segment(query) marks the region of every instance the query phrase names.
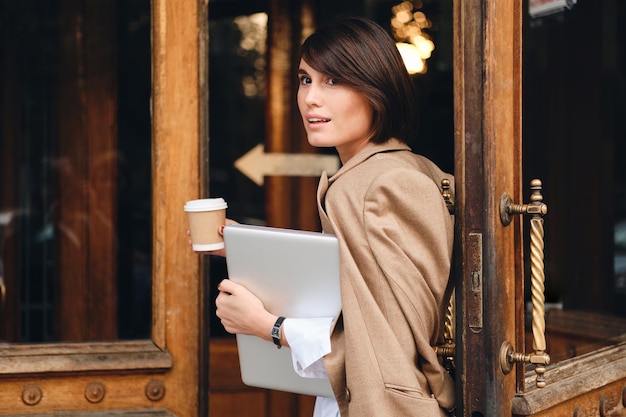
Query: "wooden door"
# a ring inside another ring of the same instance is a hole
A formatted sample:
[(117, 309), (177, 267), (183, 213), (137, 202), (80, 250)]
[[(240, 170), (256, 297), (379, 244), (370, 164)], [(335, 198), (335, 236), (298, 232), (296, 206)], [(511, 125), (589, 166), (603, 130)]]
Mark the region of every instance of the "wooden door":
[(520, 43), (521, 1), (456, 1), (454, 11), (455, 37), (455, 161), (457, 244), (461, 255), (457, 262), (457, 309), (460, 313), (457, 322), (457, 346), (462, 347), (458, 353), (456, 376), (459, 416), (503, 416), (511, 414), (511, 403), (516, 387), (516, 371), (505, 374), (500, 370), (499, 353), (502, 343), (508, 341), (518, 349), (520, 341), (515, 327), (521, 312), (515, 301), (521, 286), (516, 278), (521, 272), (520, 222), (516, 222), (506, 228), (502, 225), (499, 212), (501, 196), (506, 192), (518, 203), (521, 199), (521, 139), (519, 126), (521, 115)]
[[(206, 5), (204, 1), (175, 3), (163, 0), (153, 0), (149, 14), (152, 46), (151, 60), (152, 78), (151, 100), (143, 101), (143, 110), (151, 114), (151, 182), (146, 183), (151, 209), (151, 277), (152, 299), (150, 336), (139, 340), (118, 340), (115, 326), (103, 332), (100, 320), (117, 313), (110, 307), (117, 302), (111, 288), (116, 267), (115, 246), (120, 244), (111, 236), (108, 227), (115, 224), (115, 216), (100, 216), (102, 228), (80, 225), (83, 218), (60, 217), (67, 223), (78, 227), (66, 229), (75, 239), (57, 246), (61, 279), (72, 278), (61, 290), (61, 326), (72, 324), (58, 341), (42, 343), (3, 343), (0, 348), (0, 415), (70, 415), (195, 416), (207, 414), (206, 387), (207, 345), (203, 321), (205, 302), (200, 260), (189, 250), (186, 234), (186, 219), (182, 208), (186, 200), (196, 198), (203, 192), (200, 181), (201, 138), (206, 137), (205, 102), (202, 98), (202, 87), (206, 81)], [(118, 109), (128, 110), (125, 102), (116, 96), (114, 62), (115, 54), (108, 55), (96, 49), (103, 47), (92, 34), (115, 34), (115, 3), (68, 1), (50, 4), (73, 13), (61, 13), (71, 28), (60, 37), (69, 62), (75, 62), (74, 71), (63, 72), (69, 82), (58, 84), (66, 103), (58, 114), (47, 114), (47, 121), (61, 132), (60, 144), (73, 151), (71, 159), (89, 174), (65, 179), (59, 176), (61, 192), (70, 191), (67, 180), (85, 177), (94, 178), (96, 188), (72, 195), (71, 202), (89, 210), (89, 220), (96, 218), (118, 192), (111, 186), (120, 184), (112, 165), (106, 161), (99, 172), (88, 171), (97, 167), (98, 158), (117, 146), (116, 138)], [(17, 148), (20, 117), (15, 117), (2, 131), (2, 161), (10, 161), (5, 151)], [(3, 121), (7, 115), (18, 116), (20, 112), (7, 97), (22, 86), (18, 85), (3, 91)], [(12, 207), (9, 193), (16, 193), (22, 184), (10, 186), (11, 176), (2, 177), (3, 209)], [(3, 85), (11, 85), (10, 65), (3, 60)], [(106, 301), (104, 312), (94, 308), (102, 298)], [(16, 248), (3, 246), (3, 254), (14, 254)], [(15, 327), (9, 326), (4, 338), (16, 333)], [(68, 315), (72, 304), (85, 306)], [(16, 166), (2, 163), (4, 171)], [(90, 282), (100, 282), (98, 286), (87, 288)], [(45, 81), (53, 84), (58, 80), (52, 77)], [(11, 10), (5, 1), (3, 11)], [(2, 39), (9, 44), (16, 39)], [(43, 56), (51, 51), (41, 50)]]
[[(455, 2), (455, 126), (457, 205), (457, 242), (461, 253), (457, 270), (457, 347), (458, 416), (615, 416), (624, 414), (624, 388), (626, 381), (625, 324), (619, 274), (620, 245), (619, 228), (624, 218), (623, 192), (625, 181), (620, 158), (613, 155), (613, 150), (624, 149), (623, 122), (605, 116), (624, 108), (616, 95), (624, 81), (624, 66), (617, 57), (624, 48), (616, 26), (625, 9), (613, 0), (567, 6), (555, 14), (533, 17), (529, 6), (519, 1), (475, 1)], [(530, 215), (507, 215), (508, 202), (525, 203), (539, 203), (534, 213), (544, 221), (530, 224)], [(581, 45), (585, 45), (589, 59), (578, 65), (574, 59)], [(541, 201), (530, 187), (531, 178), (542, 179)], [(551, 357), (550, 365), (544, 366), (544, 348)], [(577, 30), (583, 22), (591, 30), (584, 34)], [(541, 205), (547, 203), (547, 214)]]

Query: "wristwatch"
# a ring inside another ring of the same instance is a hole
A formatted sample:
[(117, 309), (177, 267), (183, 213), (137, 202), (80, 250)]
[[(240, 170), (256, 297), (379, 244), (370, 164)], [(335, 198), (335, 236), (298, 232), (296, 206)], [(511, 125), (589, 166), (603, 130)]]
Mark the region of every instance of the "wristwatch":
[(272, 338), (274, 343), (277, 347), (279, 349), (282, 347), (281, 342), (281, 327), (283, 320), (284, 322), (285, 317), (280, 316), (276, 321), (271, 330), (270, 334)]

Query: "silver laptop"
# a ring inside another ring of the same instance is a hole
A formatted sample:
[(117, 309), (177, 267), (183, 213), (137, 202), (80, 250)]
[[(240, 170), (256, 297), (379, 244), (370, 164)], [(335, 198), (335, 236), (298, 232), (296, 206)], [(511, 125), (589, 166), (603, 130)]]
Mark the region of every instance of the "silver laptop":
[[(224, 230), (224, 236), (228, 274), (230, 279), (245, 286), (262, 300), (267, 310), (274, 314), (295, 318), (337, 317), (341, 309), (339, 278), (339, 251), (336, 236), (321, 233), (248, 225), (229, 225)], [(279, 349), (272, 343), (253, 336), (237, 335), (237, 340), (242, 380), (246, 385), (317, 396), (334, 396), (327, 379), (301, 378), (293, 369), (291, 353), (288, 348)]]

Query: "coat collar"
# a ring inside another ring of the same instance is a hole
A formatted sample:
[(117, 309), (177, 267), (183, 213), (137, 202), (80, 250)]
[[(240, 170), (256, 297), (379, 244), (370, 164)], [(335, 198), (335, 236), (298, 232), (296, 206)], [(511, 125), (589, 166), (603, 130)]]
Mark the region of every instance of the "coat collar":
[(370, 142), (362, 149), (350, 159), (333, 175), (329, 178), (326, 172), (322, 172), (317, 191), (317, 197), (318, 209), (323, 229), (327, 232), (333, 233), (330, 222), (326, 213), (325, 202), (325, 196), (329, 186), (340, 177), (372, 156), (379, 153), (393, 151), (397, 151), (412, 150), (407, 144), (395, 138), (392, 138), (385, 142), (380, 144)]
[[(383, 143), (376, 143), (368, 142), (365, 147), (358, 152), (351, 158), (333, 175), (328, 180), (328, 185), (332, 184), (335, 180), (374, 155), (378, 153), (402, 150), (411, 150), (411, 148), (405, 143), (395, 138), (390, 138), (389, 140)], [(322, 175), (326, 177), (326, 174)]]

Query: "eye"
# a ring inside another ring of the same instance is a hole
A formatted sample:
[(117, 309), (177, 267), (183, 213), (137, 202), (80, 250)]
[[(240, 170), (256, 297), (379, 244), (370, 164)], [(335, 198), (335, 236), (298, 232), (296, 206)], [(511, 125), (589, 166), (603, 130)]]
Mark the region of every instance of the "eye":
[(336, 78), (329, 78), (327, 81), (328, 84), (331, 85), (336, 85), (340, 84), (340, 80)]
[(300, 85), (308, 85), (312, 83), (311, 78), (305, 75), (299, 75), (298, 77)]

